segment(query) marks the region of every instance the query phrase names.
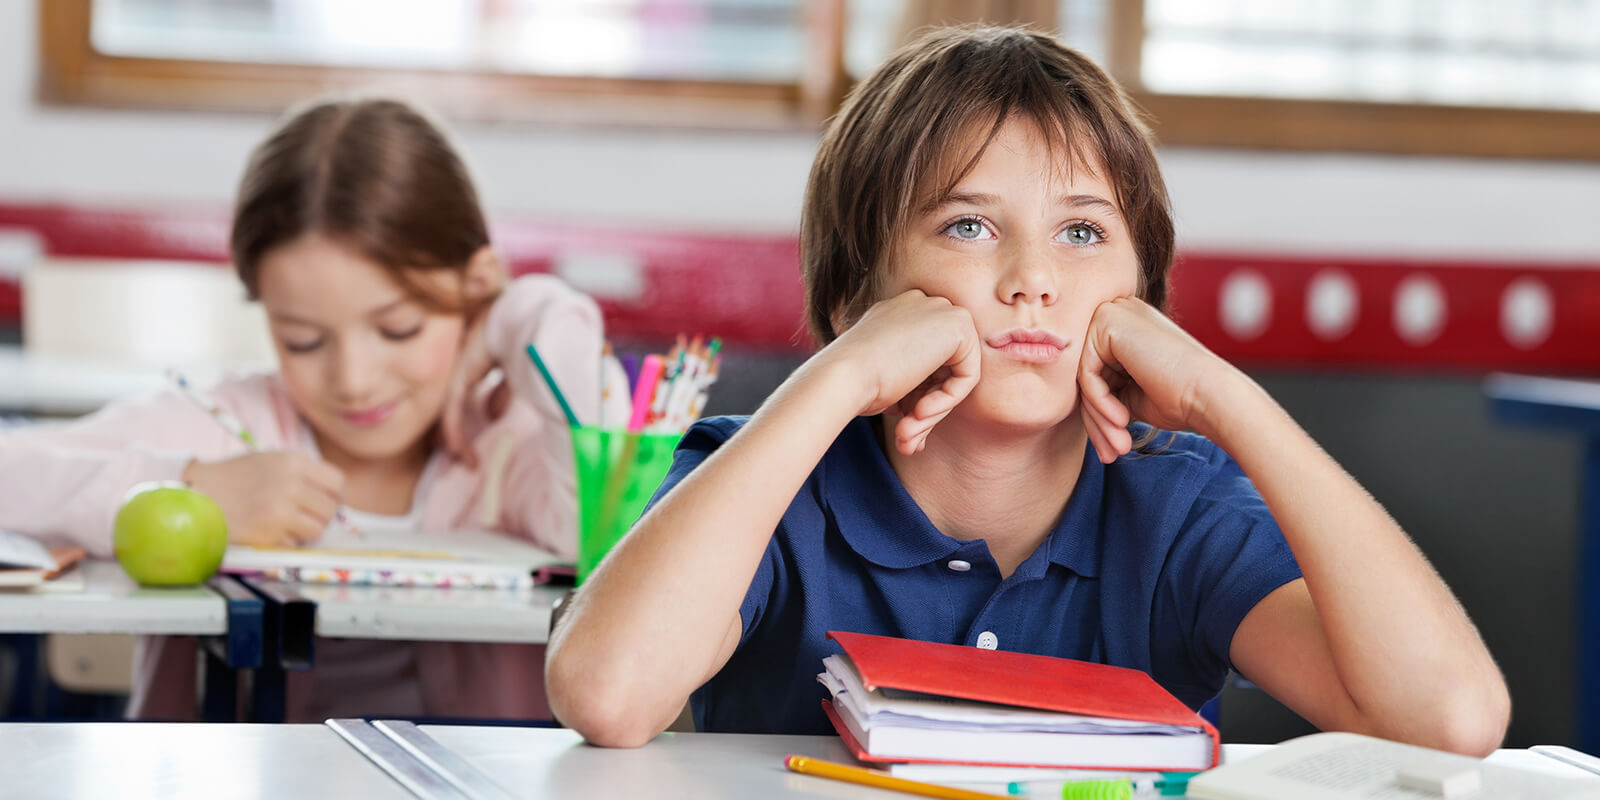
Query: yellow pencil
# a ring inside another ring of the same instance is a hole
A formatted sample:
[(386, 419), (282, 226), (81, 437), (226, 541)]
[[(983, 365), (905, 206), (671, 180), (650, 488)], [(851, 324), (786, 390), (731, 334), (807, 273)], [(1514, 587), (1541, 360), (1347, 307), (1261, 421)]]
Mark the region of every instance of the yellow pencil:
[(881, 772), (798, 755), (788, 755), (785, 761), (787, 768), (794, 772), (907, 793), (946, 800), (1016, 800), (1011, 796), (986, 793), (892, 777)]

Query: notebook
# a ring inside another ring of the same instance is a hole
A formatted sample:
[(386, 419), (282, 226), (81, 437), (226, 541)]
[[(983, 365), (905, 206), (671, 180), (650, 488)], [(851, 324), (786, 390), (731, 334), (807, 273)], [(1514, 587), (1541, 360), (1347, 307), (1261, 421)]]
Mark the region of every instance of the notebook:
[(1494, 763), (1462, 755), (1350, 733), (1326, 732), (1292, 739), (1239, 763), (1231, 763), (1190, 779), (1186, 795), (1205, 800), (1367, 800), (1437, 800), (1442, 797), (1505, 800), (1600, 800), (1600, 780), (1566, 778)]
[(1162, 771), (1193, 771), (1216, 765), (1221, 749), (1216, 729), (1141, 671), (1069, 659), (835, 631), (827, 633), (845, 652), (827, 658), (818, 679), (832, 695), (823, 708), (846, 745), (861, 761), (955, 763), (999, 766)]
[(323, 546), (271, 548), (229, 545), (221, 570), (234, 573), (249, 573), (290, 582), (365, 585), (496, 588), (519, 588), (534, 585), (534, 572), (572, 562), (521, 539), (488, 532), (460, 531), (439, 533), (382, 531), (369, 533), (363, 538), (344, 537)]
[(84, 548), (77, 546), (48, 547), (30, 537), (7, 531), (0, 531), (0, 588), (23, 588), (39, 586), (57, 578), (86, 557)]

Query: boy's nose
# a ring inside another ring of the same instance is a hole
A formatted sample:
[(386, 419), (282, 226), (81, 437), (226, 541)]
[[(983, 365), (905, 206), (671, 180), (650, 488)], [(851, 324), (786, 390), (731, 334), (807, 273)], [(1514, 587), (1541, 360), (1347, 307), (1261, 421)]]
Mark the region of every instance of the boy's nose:
[(1046, 255), (1027, 248), (1006, 257), (1006, 263), (996, 287), (1001, 302), (1012, 304), (1027, 302), (1035, 302), (1045, 305), (1053, 304), (1059, 296), (1055, 273), (1050, 264)]

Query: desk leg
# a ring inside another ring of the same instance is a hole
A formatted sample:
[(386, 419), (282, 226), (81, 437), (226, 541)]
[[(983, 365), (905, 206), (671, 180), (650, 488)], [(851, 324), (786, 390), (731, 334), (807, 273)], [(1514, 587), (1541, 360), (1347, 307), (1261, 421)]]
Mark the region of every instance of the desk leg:
[(203, 671), (201, 706), (201, 719), (206, 722), (236, 722), (238, 672), (209, 646), (202, 646), (203, 660), (201, 667)]
[(1600, 436), (1588, 439), (1580, 478), (1581, 528), (1578, 584), (1580, 593), (1579, 606), (1576, 673), (1573, 680), (1577, 701), (1578, 748), (1590, 754), (1600, 754)]
[(250, 711), (251, 721), (261, 723), (282, 723), (286, 716), (286, 672), (280, 665), (269, 663), (253, 671), (251, 678), (251, 690)]

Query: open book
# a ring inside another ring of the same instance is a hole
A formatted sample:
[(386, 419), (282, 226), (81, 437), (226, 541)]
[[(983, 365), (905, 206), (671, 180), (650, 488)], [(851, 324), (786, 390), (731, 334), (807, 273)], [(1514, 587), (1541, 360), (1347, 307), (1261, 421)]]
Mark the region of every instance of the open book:
[(864, 762), (931, 762), (1036, 767), (1179, 771), (1204, 769), (1216, 763), (1220, 746), (1215, 729), (1141, 671), (1068, 659), (851, 633), (829, 632), (845, 653), (827, 657), (818, 679), (832, 694), (824, 709), (847, 746)]
[(1187, 796), (1212, 800), (1437, 800), (1442, 797), (1476, 800), (1600, 800), (1600, 780), (1572, 779), (1491, 763), (1476, 758), (1349, 733), (1329, 732), (1295, 738), (1239, 763), (1231, 763), (1190, 779)]
[(497, 588), (519, 588), (533, 585), (533, 571), (570, 561), (523, 540), (489, 532), (458, 531), (437, 533), (374, 531), (361, 538), (329, 536), (317, 546), (269, 548), (229, 545), (221, 570), (236, 573), (253, 573), (290, 582), (374, 585)]
[(61, 575), (85, 557), (85, 549), (78, 546), (66, 546), (49, 548), (29, 537), (6, 531), (0, 531), (0, 588), (22, 588), (38, 586)]

